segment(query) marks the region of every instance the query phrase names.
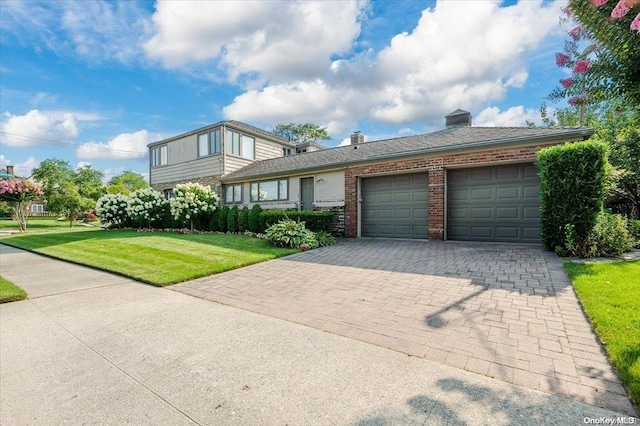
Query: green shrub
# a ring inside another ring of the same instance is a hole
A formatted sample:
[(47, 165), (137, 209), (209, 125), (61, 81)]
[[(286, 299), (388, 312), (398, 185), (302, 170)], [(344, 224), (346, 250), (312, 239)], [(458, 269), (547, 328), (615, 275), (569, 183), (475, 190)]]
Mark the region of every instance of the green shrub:
[(219, 211), (220, 210), (218, 218), (219, 230), (221, 232), (227, 232), (228, 230), (228, 226), (227, 224), (229, 211), (229, 207), (225, 205), (225, 206), (220, 207)]
[(580, 251), (587, 250), (586, 241), (594, 227), (603, 208), (603, 202), (610, 166), (607, 160), (607, 147), (603, 143), (587, 141), (546, 148), (539, 152), (536, 163), (540, 170), (541, 182), (540, 188), (541, 208), (541, 237), (546, 248), (561, 253), (574, 250)]
[(0, 202), (0, 217), (11, 217), (11, 207), (5, 202)]
[(215, 232), (220, 230), (219, 221), (220, 207), (219, 207), (215, 210), (214, 210), (211, 216), (209, 226), (209, 231), (211, 231)]
[(249, 212), (248, 225), (248, 230), (255, 233), (261, 233), (265, 231), (261, 226), (261, 214), (263, 210), (259, 204), (254, 204)]
[(261, 217), (262, 229), (265, 229), (278, 222), (284, 219), (291, 219), (298, 222), (304, 222), (306, 227), (313, 232), (325, 231), (330, 233), (332, 229), (334, 214), (331, 212), (319, 211), (275, 210), (263, 211)]
[(630, 233), (635, 239), (635, 246), (636, 248), (640, 248), (640, 220), (636, 220), (632, 219), (629, 221), (629, 225), (628, 228)]
[(239, 210), (237, 205), (232, 206), (228, 211), (227, 224), (227, 228), (228, 232), (234, 233), (238, 232), (238, 222)]
[(635, 240), (627, 227), (627, 221), (625, 217), (621, 215), (602, 212), (597, 217), (596, 223), (584, 242), (578, 243), (575, 235), (574, 226), (568, 224), (565, 230), (565, 248), (557, 247), (556, 252), (562, 256), (577, 256), (582, 258), (619, 256), (633, 247)]
[(329, 233), (325, 231), (319, 231), (315, 233), (318, 244), (319, 247), (323, 247), (331, 245), (334, 245), (336, 242), (336, 238), (332, 235)]
[(247, 206), (245, 206), (239, 211), (238, 218), (238, 231), (240, 232), (244, 232), (248, 230), (249, 228), (249, 210)]
[(306, 228), (304, 222), (299, 222), (289, 219), (284, 219), (275, 224), (271, 225), (266, 231), (267, 240), (271, 242), (274, 245), (279, 247), (300, 248), (305, 245), (309, 248), (314, 248), (318, 247), (318, 241), (317, 241), (314, 233)]

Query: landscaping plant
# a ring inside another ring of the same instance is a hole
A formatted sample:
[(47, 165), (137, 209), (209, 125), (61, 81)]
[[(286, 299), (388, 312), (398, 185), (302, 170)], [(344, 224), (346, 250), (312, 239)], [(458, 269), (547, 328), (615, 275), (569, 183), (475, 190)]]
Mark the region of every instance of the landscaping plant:
[(233, 205), (228, 211), (227, 224), (228, 232), (234, 233), (238, 232), (238, 220), (239, 210), (237, 205)]
[(248, 226), (248, 230), (254, 233), (260, 233), (264, 231), (261, 226), (261, 214), (263, 210), (259, 204), (254, 204), (251, 209), (249, 213)]
[(215, 192), (211, 190), (211, 186), (205, 186), (199, 183), (188, 182), (190, 183), (178, 184), (173, 190), (174, 196), (170, 202), (172, 216), (177, 221), (189, 226), (191, 230), (194, 230), (194, 224), (198, 222), (203, 216), (209, 216), (216, 208), (218, 198)]
[(27, 228), (29, 209), (32, 200), (43, 195), (43, 191), (40, 185), (31, 181), (23, 179), (8, 179), (0, 181), (0, 200), (8, 203), (19, 226), (20, 232), (26, 232)]
[(247, 206), (245, 206), (239, 211), (238, 218), (238, 231), (240, 232), (244, 232), (248, 230), (249, 228), (249, 210)]
[(610, 166), (607, 160), (607, 149), (604, 143), (588, 141), (545, 148), (538, 153), (537, 164), (540, 170), (541, 182), (540, 188), (541, 208), (541, 237), (546, 248), (557, 252), (562, 255), (575, 255), (584, 257), (593, 251), (589, 246), (588, 238), (597, 222), (599, 214), (603, 211), (603, 202)]
[(96, 204), (96, 213), (99, 218), (101, 223), (109, 227), (120, 228), (131, 226), (131, 220), (128, 213), (129, 199), (128, 197), (121, 194), (106, 194), (99, 198)]
[(222, 232), (227, 232), (228, 230), (227, 222), (228, 218), (229, 211), (229, 207), (225, 205), (220, 208), (218, 219), (219, 231)]
[(161, 192), (148, 188), (144, 188), (132, 192), (128, 200), (127, 212), (134, 226), (139, 227), (146, 227), (151, 228), (162, 223), (164, 217), (168, 206), (168, 202)]
[(314, 233), (306, 228), (304, 222), (297, 222), (291, 219), (284, 219), (275, 224), (270, 226), (266, 231), (267, 240), (277, 247), (302, 248), (318, 248), (318, 242)]

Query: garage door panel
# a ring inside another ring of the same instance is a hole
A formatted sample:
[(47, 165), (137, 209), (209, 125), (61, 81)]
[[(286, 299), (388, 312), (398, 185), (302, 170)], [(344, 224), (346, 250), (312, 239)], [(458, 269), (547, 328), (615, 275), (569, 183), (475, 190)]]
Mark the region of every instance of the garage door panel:
[(537, 168), (532, 164), (521, 164), (461, 170), (448, 170), (447, 175), (447, 234), (449, 239), (487, 241), (522, 242), (539, 242), (540, 203), (538, 195), (539, 189), (539, 180)]
[(500, 207), (496, 208), (495, 213), (495, 217), (498, 219), (518, 219), (520, 215), (520, 208), (519, 208), (515, 206), (513, 207)]
[(426, 173), (366, 178), (362, 179), (361, 184), (362, 195), (361, 214), (361, 235), (365, 236), (399, 238), (428, 238), (428, 177)]

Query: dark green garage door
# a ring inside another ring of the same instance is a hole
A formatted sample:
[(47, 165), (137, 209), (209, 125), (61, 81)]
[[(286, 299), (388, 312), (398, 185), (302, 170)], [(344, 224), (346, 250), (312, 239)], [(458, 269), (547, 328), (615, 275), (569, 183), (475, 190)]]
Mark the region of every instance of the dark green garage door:
[(361, 181), (362, 200), (361, 209), (361, 235), (368, 237), (406, 238), (421, 239), (428, 239), (428, 181), (426, 172), (417, 174), (412, 174), (366, 178)]
[(540, 204), (538, 196), (540, 182), (537, 168), (532, 164), (519, 164), (493, 167), (486, 167), (469, 169), (449, 170), (447, 176), (447, 195), (448, 227), (447, 238), (453, 240), (537, 243), (540, 242), (539, 232), (540, 228)]

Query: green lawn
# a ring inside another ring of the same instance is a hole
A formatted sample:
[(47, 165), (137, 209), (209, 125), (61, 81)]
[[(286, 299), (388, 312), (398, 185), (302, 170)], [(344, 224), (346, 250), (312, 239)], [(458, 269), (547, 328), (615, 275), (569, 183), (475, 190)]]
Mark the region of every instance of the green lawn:
[(636, 409), (640, 409), (640, 261), (623, 262), (588, 264), (565, 263), (565, 267), (573, 282), (574, 287), (592, 324), (600, 338), (624, 385), (628, 390)]
[[(57, 221), (57, 217), (34, 217), (28, 219), (27, 232), (60, 231), (69, 230), (69, 221)], [(0, 230), (20, 230), (17, 222), (8, 218), (0, 218)], [(76, 230), (81, 229), (85, 230), (88, 229), (100, 229), (98, 221), (91, 224), (86, 224), (81, 221), (75, 221), (72, 229)]]
[(116, 273), (155, 285), (163, 286), (217, 273), (291, 254), (297, 250), (272, 247), (267, 241), (247, 236), (220, 234), (181, 234), (169, 232), (140, 233), (130, 230), (103, 230), (90, 232), (52, 232), (23, 235), (14, 235), (3, 238), (2, 243), (58, 258)]
[(23, 290), (4, 278), (0, 277), (0, 303), (4, 303), (9, 302), (21, 300), (25, 299), (27, 295)]

